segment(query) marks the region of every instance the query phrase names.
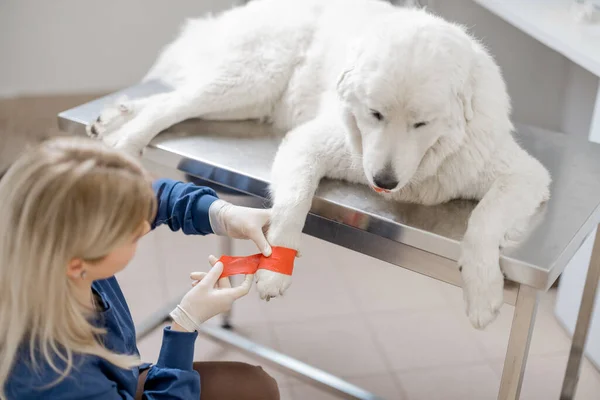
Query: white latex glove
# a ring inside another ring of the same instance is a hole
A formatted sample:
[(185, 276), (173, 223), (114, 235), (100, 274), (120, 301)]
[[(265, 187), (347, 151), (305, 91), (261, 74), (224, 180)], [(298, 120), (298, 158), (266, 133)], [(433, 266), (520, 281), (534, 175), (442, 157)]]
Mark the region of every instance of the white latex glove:
[(246, 295), (249, 291), (251, 287), (253, 279), (253, 275), (246, 275), (244, 282), (239, 286), (232, 288), (228, 278), (219, 279), (223, 270), (223, 264), (217, 260), (214, 256), (210, 256), (209, 261), (213, 266), (209, 272), (194, 272), (189, 277), (194, 280), (193, 287), (183, 298), (177, 308), (170, 313), (171, 318), (176, 323), (186, 330), (191, 332), (197, 330), (202, 323), (216, 315), (230, 310), (234, 301)]
[(236, 206), (222, 200), (217, 200), (209, 207), (209, 213), (210, 223), (214, 233), (221, 236), (227, 236), (237, 239), (248, 239), (253, 241), (257, 246), (260, 252), (267, 257), (271, 255), (272, 250), (265, 236), (265, 230), (269, 223), (270, 219), (270, 210), (266, 209), (260, 209)]

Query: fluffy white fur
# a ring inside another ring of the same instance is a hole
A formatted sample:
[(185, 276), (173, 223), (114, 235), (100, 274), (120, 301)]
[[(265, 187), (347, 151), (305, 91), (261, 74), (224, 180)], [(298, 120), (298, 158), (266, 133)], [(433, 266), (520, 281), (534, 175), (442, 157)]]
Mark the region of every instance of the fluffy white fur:
[[(138, 154), (158, 133), (176, 123), (194, 117), (217, 120), (263, 119), (288, 132), (275, 158), (272, 170), (273, 217), (267, 240), (273, 245), (299, 249), (302, 229), (320, 178), (328, 177), (392, 189), (383, 196), (396, 201), (435, 204), (461, 197), (481, 200), (470, 217), (460, 257), (467, 314), (475, 327), (482, 328), (495, 318), (503, 302), (503, 274), (499, 266), (499, 250), (508, 235), (519, 228), (549, 195), (550, 176), (543, 166), (519, 147), (511, 135), (510, 102), (499, 68), (483, 46), (467, 34), (463, 28), (421, 10), (400, 8), (379, 0), (255, 0), (217, 16), (188, 20), (177, 39), (166, 47), (144, 80), (158, 79), (176, 89), (169, 93), (121, 103), (104, 111), (96, 122), (88, 126), (88, 133), (126, 151)], [(281, 296), (291, 283), (290, 277), (267, 271), (257, 273), (257, 287), (262, 298)]]

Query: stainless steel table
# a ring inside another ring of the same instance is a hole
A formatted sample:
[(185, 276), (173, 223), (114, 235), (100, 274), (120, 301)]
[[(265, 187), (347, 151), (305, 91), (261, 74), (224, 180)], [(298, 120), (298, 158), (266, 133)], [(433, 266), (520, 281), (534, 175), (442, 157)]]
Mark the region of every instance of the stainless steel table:
[[(500, 262), (508, 280), (505, 292), (505, 302), (516, 305), (498, 399), (515, 399), (519, 397), (538, 300), (538, 292), (548, 290), (587, 236), (594, 230), (600, 221), (600, 146), (562, 134), (521, 126), (517, 134), (519, 142), (549, 169), (553, 178), (552, 197), (531, 220), (531, 228), (524, 239), (517, 246), (503, 251)], [(304, 231), (308, 234), (460, 287), (460, 276), (456, 265), (460, 241), (475, 203), (461, 200), (433, 207), (387, 202), (367, 188), (338, 181), (324, 180), (318, 188)], [(144, 162), (157, 173), (174, 178), (207, 182), (226, 192), (242, 194), (247, 204), (265, 205), (270, 168), (281, 134), (264, 125), (251, 122), (217, 122), (190, 120), (165, 131), (155, 139), (144, 154)], [(207, 327), (203, 333), (269, 361), (333, 392), (349, 398), (372, 399), (376, 397), (367, 392), (323, 372), (278, 353), (250, 342), (231, 331)], [(575, 332), (561, 399), (572, 399), (578, 378), (583, 347), (587, 333), (600, 272), (600, 235), (597, 235)], [(59, 126), (64, 131), (82, 134), (87, 123), (97, 117), (104, 105), (124, 93), (133, 98), (170, 90), (155, 81), (138, 85), (59, 114)], [(164, 320), (174, 305), (168, 305), (148, 327), (152, 327)]]

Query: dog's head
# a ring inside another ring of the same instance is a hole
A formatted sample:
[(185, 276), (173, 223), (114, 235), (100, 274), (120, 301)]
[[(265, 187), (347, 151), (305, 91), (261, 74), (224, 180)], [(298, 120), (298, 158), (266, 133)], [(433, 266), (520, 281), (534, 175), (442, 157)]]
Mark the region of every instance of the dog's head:
[(464, 139), (466, 127), (474, 115), (473, 102), (474, 67), (482, 49), (459, 27), (419, 10), (399, 10), (398, 15), (389, 15), (352, 46), (345, 68), (337, 83), (337, 90), (342, 103), (342, 115), (354, 150), (362, 155), (364, 173), (373, 187), (390, 191), (399, 190), (410, 182), (415, 182), (434, 174), (443, 160), (459, 148)]

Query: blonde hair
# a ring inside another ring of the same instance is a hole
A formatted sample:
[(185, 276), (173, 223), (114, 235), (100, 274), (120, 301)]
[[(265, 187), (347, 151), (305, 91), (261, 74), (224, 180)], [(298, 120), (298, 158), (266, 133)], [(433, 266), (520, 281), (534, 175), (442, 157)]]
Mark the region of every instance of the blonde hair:
[[(96, 355), (121, 368), (130, 368), (140, 363), (138, 356), (114, 353), (103, 346), (101, 340), (105, 330), (95, 326), (89, 321), (90, 311), (78, 302), (72, 289), (73, 282), (66, 275), (68, 263), (75, 258), (93, 262), (103, 258), (139, 230), (145, 220), (152, 223), (156, 210), (156, 200), (151, 185), (151, 178), (137, 161), (96, 141), (80, 138), (55, 138), (27, 151), (15, 162), (0, 181), (0, 399), (6, 399), (4, 388), (16, 359), (22, 348), (29, 349), (29, 359), (33, 366), (39, 366), (40, 358), (60, 375), (57, 382), (69, 374), (73, 366), (73, 354)], [(67, 367), (59, 368), (57, 361)]]

